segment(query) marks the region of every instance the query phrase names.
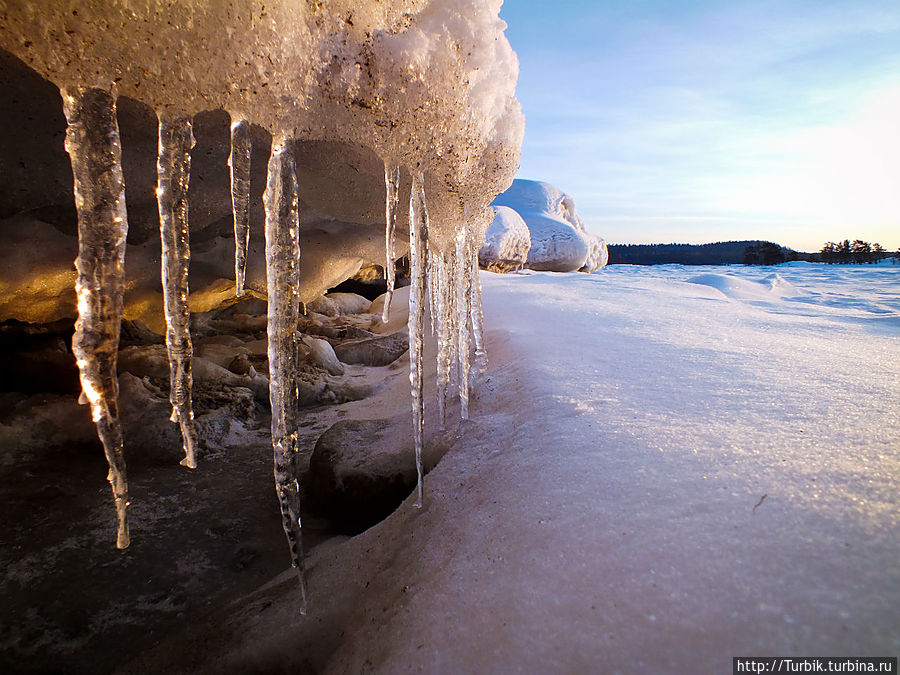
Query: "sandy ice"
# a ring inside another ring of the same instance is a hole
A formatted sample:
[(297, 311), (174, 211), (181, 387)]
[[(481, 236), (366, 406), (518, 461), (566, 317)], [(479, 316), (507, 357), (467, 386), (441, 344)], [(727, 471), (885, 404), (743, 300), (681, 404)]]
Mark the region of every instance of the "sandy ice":
[(425, 507), (416, 511), (409, 500), (388, 519), (356, 538), (320, 546), (309, 560), (311, 616), (297, 617), (291, 577), (286, 575), (211, 616), (209, 625), (164, 643), (133, 666), (185, 669), (295, 669), (331, 672), (726, 672), (737, 655), (895, 655), (900, 647), (900, 513), (897, 481), (900, 474), (900, 270), (805, 267), (753, 270), (740, 268), (616, 267), (591, 275), (540, 273), (500, 276), (483, 273), (491, 364), (471, 413), (444, 459), (427, 477)]

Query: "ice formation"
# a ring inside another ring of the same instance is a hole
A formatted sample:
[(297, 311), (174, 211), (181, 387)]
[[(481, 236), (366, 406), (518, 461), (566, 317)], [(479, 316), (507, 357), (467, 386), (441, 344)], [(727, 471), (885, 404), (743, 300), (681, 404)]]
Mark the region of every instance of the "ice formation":
[(188, 278), (190, 255), (189, 242), (188, 195), (191, 159), (190, 152), (194, 144), (191, 119), (185, 115), (161, 113), (159, 124), (158, 190), (161, 248), (161, 274), (167, 330), (166, 342), (170, 364), (170, 399), (172, 406), (171, 421), (180, 424), (185, 454), (182, 464), (190, 468), (196, 468), (197, 433), (195, 428), (191, 397), (192, 382), (191, 371), (192, 346), (190, 334), (190, 312), (188, 304), (189, 291)]
[[(492, 218), (491, 199), (508, 187), (517, 168), (524, 123), (514, 91), (518, 67), (498, 15), (502, 0), (400, 0), (391, 3), (330, 0), (304, 3), (252, 0), (171, 3), (161, 0), (0, 2), (0, 44), (63, 90), (79, 218), (78, 319), (74, 346), (84, 389), (108, 457), (119, 525), (118, 546), (128, 546), (126, 481), (117, 411), (116, 353), (122, 309), (126, 217), (116, 113), (116, 95), (125, 95), (151, 106), (160, 116), (159, 198), (174, 415), (182, 423), (187, 464), (191, 466), (190, 353), (187, 300), (188, 229), (186, 201), (192, 116), (204, 110), (226, 110), (232, 117), (231, 173), (235, 244), (235, 294), (243, 293), (248, 232), (249, 124), (257, 125), (274, 137), (265, 201), (270, 387), (276, 486), (294, 566), (303, 571), (296, 474), (297, 385), (291, 368), (296, 358), (299, 301), (298, 182), (290, 147), (309, 149), (318, 141), (351, 155), (361, 147), (384, 159), (386, 271), (392, 268), (394, 233), (400, 212), (400, 167), (414, 179), (408, 204), (413, 285), (410, 295), (411, 381), (419, 479), (417, 503), (422, 501), (421, 467), (424, 421), (422, 354), (426, 292), (430, 290), (434, 326), (438, 336), (439, 407), (443, 416), (448, 386), (457, 383), (462, 416), (467, 415), (470, 330), (478, 359), (484, 356), (474, 252)], [(364, 212), (369, 197), (344, 190), (333, 196), (311, 195), (321, 213)]]
[(78, 223), (79, 250), (75, 264), (77, 272), (76, 288), (78, 312), (72, 346), (79, 370), (83, 393), (91, 407), (93, 418), (109, 464), (108, 479), (112, 487), (117, 517), (117, 548), (128, 548), (130, 541), (127, 518), (128, 490), (121, 428), (118, 416), (118, 398), (117, 361), (124, 288), (125, 243), (127, 234), (124, 182), (121, 167), (121, 150), (114, 97), (108, 90), (85, 88), (63, 89), (62, 96), (68, 128), (64, 145), (71, 158)]
[(422, 456), (424, 441), (423, 355), (425, 326), (426, 270), (429, 219), (424, 188), (424, 179), (421, 172), (416, 172), (413, 177), (410, 199), (410, 276), (411, 276), (408, 323), (410, 339), (410, 375), (416, 468), (417, 472), (417, 489), (416, 506), (421, 507), (423, 502), (423, 479)]
[(251, 138), (248, 121), (241, 119), (235, 119), (232, 115), (231, 138), (231, 151), (228, 162), (230, 170), (234, 228), (235, 252), (235, 292), (237, 297), (243, 297), (247, 262), (247, 254), (250, 232), (250, 215), (249, 211), (250, 191)]
[(468, 419), (470, 352), (469, 354), (469, 318), (471, 307), (471, 296), (469, 292), (471, 280), (470, 257), (467, 253), (468, 240), (465, 221), (456, 236), (454, 291), (456, 297), (457, 331), (456, 337), (457, 341), (456, 351), (458, 358), (458, 375), (457, 380), (460, 408), (460, 415), (462, 419)]
[(384, 268), (386, 284), (386, 294), (382, 318), (383, 322), (388, 323), (390, 307), (395, 284), (395, 265), (394, 242), (400, 197), (399, 193), (400, 187), (400, 166), (385, 162), (385, 220), (386, 224), (385, 235), (386, 260)]
[(272, 437), (275, 481), (284, 527), (291, 553), (292, 566), (299, 571), (302, 591), (301, 612), (305, 613), (306, 595), (303, 574), (302, 536), (299, 509), (299, 488), (295, 463), (298, 451), (298, 400), (297, 363), (299, 303), (299, 193), (293, 157), (283, 138), (273, 144), (268, 170), (268, 180), (264, 200), (266, 212), (266, 250), (268, 298), (267, 321), (270, 401), (272, 410)]

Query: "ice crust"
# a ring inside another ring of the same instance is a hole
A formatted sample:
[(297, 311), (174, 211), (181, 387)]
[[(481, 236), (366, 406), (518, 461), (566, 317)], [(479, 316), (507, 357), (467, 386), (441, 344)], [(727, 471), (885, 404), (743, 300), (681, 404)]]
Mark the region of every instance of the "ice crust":
[(518, 70), (516, 57), (505, 37), (499, 0), (411, 0), (359, 3), (342, 0), (303, 3), (253, 0), (171, 3), (160, 0), (125, 0), (115, 3), (65, 0), (58, 2), (0, 2), (0, 44), (59, 87), (98, 86), (143, 101), (156, 110), (174, 109), (189, 114), (219, 108), (286, 138), (336, 141), (371, 148), (381, 157), (406, 167), (419, 166), (425, 174), (435, 241), (442, 249), (449, 245), (466, 204), (483, 232), (489, 222), (488, 203), (510, 184), (518, 164), (524, 121), (514, 91)]

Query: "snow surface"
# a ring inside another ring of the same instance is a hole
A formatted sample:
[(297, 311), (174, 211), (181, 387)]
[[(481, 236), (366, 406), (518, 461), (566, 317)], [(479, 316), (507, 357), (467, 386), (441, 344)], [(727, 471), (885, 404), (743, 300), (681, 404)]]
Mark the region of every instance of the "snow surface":
[(900, 651), (900, 384), (900, 269), (813, 265), (772, 268), (613, 267), (591, 274), (482, 275), (490, 365), (466, 422), (441, 463), (426, 477), (427, 500), (420, 511), (408, 500), (390, 518), (356, 538), (318, 548), (309, 556), (311, 617), (295, 617), (293, 587), (286, 575), (211, 617), (189, 637), (165, 642), (138, 665), (270, 670), (297, 667), (327, 672), (727, 672), (736, 654), (891, 655)]

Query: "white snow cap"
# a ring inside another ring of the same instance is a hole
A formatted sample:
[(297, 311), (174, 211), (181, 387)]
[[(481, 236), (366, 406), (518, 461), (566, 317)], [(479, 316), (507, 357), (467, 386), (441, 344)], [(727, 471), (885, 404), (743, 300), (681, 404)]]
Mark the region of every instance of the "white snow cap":
[(493, 205), (509, 207), (519, 214), (530, 230), (531, 246), (526, 265), (531, 269), (563, 272), (574, 271), (592, 272), (606, 264), (608, 257), (606, 244), (603, 239), (586, 231), (583, 221), (577, 212), (573, 198), (549, 183), (522, 179), (515, 179), (512, 186), (494, 200)]
[(424, 171), (435, 244), (446, 251), (457, 224), (465, 217), (477, 225), (474, 235), (481, 235), (490, 221), (489, 201), (509, 185), (518, 165), (524, 122), (515, 91), (519, 63), (504, 34), (506, 24), (499, 18), (500, 0), (295, 1), (291, 0), (196, 0), (173, 3), (163, 0), (61, 0), (51, 3), (20, 2), (0, 4), (0, 44), (62, 89), (99, 87), (143, 101), (158, 111), (171, 110), (189, 115), (218, 108), (268, 129), (276, 139), (331, 140), (372, 148), (381, 158)]

